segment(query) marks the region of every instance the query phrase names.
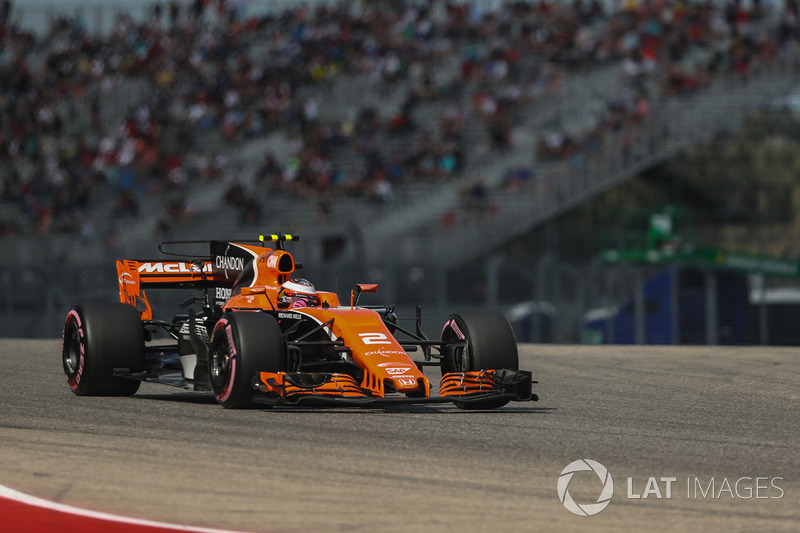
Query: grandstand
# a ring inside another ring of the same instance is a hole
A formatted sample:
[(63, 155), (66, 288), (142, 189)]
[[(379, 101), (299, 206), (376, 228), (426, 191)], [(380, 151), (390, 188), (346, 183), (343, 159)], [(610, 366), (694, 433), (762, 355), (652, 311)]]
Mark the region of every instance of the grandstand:
[[(614, 12), (597, 3), (487, 2), (426, 3), (374, 2), (357, 5), (326, 3), (310, 8), (293, 4), (268, 12), (193, 15), (187, 6), (173, 21), (167, 13), (115, 11), (113, 27), (99, 14), (90, 30), (84, 19), (51, 17), (51, 30), (36, 33), (18, 24), (6, 24), (4, 68), (7, 74), (24, 65), (26, 73), (1, 89), (17, 105), (3, 110), (3, 200), (0, 206), (7, 294), (6, 318), (20, 310), (19, 268), (24, 269), (32, 287), (50, 275), (42, 266), (55, 260), (65, 267), (63, 287), (44, 294), (47, 320), (85, 292), (116, 256), (153, 256), (158, 239), (236, 238), (276, 230), (303, 234), (298, 254), (321, 285), (347, 286), (363, 277), (378, 278), (386, 301), (432, 303), (443, 310), (463, 288), (451, 286), (465, 264), (482, 271), (487, 292), (475, 303), (499, 305), (497, 279), (505, 243), (696, 144), (736, 130), (747, 116), (797, 88), (798, 28), (787, 28), (784, 12), (680, 4), (655, 12), (643, 5)], [(527, 299), (543, 295), (536, 273), (548, 268), (532, 264)], [(80, 269), (93, 272), (82, 286), (69, 280)], [(30, 334), (53, 327), (28, 326)], [(573, 302), (575, 317), (586, 310)]]

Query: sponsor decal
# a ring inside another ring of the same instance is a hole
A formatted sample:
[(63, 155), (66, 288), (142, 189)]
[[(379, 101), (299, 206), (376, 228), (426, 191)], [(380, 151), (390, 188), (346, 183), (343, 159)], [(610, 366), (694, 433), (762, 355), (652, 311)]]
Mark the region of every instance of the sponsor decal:
[(216, 287), (215, 290), (215, 296), (216, 300), (221, 301), (219, 300), (225, 301), (231, 298), (232, 294), (232, 288), (224, 288)]
[[(222, 275), (226, 279), (234, 278), (246, 270), (246, 266), (250, 264), (258, 259), (258, 254), (244, 247), (230, 243), (218, 243), (212, 243), (211, 251), (213, 270), (217, 275)], [(249, 283), (244, 280), (244, 285), (250, 285), (254, 279), (255, 273), (254, 268)]]
[(119, 280), (120, 285), (134, 285), (136, 284), (134, 280), (132, 275), (129, 273), (125, 272), (120, 275)]
[(279, 311), (277, 315), (279, 319), (285, 319), (298, 320), (302, 319), (302, 315), (294, 313), (280, 312)]
[(407, 352), (400, 350), (394, 350), (390, 349), (388, 350), (383, 348), (379, 348), (379, 349), (368, 351), (364, 353), (365, 356), (380, 355), (386, 357), (393, 355), (402, 355), (407, 356)]
[(240, 271), (244, 269), (244, 259), (240, 257), (236, 257), (226, 256), (217, 256), (215, 260), (215, 267), (225, 270), (238, 270)]
[(224, 249), (219, 253), (219, 248), (215, 251), (212, 247), (212, 252), (214, 268), (215, 272), (222, 272), (226, 279), (237, 275), (245, 269), (245, 265), (256, 257), (254, 253), (227, 242)]
[(417, 384), (416, 379), (412, 378), (399, 378), (396, 380), (400, 385), (407, 386), (415, 385)]
[(394, 376), (398, 375), (402, 375), (412, 368), (411, 367), (405, 366), (394, 366), (385, 368), (387, 373)]
[[(189, 274), (197, 272), (196, 266), (188, 263), (180, 262), (149, 262), (140, 264), (137, 272), (144, 274), (168, 273), (169, 274), (181, 274), (185, 273)], [(203, 271), (207, 272), (211, 271), (210, 265), (204, 265)]]
[(266, 263), (268, 268), (272, 269), (276, 269), (279, 261), (279, 256), (274, 254), (268, 257)]
[[(306, 318), (312, 320), (319, 325), (321, 325), (324, 323), (312, 315), (306, 313), (302, 311), (297, 311), (301, 318)], [(328, 334), (329, 338), (333, 341), (337, 340), (337, 336), (333, 332), (329, 326), (325, 326), (323, 329), (324, 332)]]

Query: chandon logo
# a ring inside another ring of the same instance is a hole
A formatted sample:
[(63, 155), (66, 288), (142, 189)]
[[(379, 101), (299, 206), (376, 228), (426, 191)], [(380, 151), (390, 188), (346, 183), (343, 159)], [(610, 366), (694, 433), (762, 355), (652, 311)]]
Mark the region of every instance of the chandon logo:
[[(570, 463), (561, 473), (558, 480), (557, 489), (559, 499), (568, 511), (580, 516), (591, 516), (597, 514), (607, 507), (610, 502), (613, 495), (613, 480), (610, 474), (603, 465), (595, 461), (588, 459), (582, 459)], [(579, 504), (575, 502), (568, 490), (568, 486), (576, 472), (587, 471), (594, 472), (599, 478), (603, 485), (602, 492), (595, 503)]]

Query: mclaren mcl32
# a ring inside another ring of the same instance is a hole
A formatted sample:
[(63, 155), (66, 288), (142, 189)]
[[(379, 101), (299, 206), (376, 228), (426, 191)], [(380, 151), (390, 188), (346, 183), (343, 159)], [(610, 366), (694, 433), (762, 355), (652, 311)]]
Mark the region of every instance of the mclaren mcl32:
[[(319, 291), (308, 281), (294, 276), (299, 266), (285, 244), (299, 239), (297, 235), (264, 235), (257, 241), (197, 241), (163, 242), (159, 246), (164, 260), (117, 260), (119, 302), (93, 302), (74, 306), (67, 314), (63, 330), (62, 358), (67, 384), (76, 395), (134, 395), (142, 382), (160, 383), (190, 390), (211, 392), (223, 407), (315, 405), (383, 406), (402, 403), (451, 402), (462, 409), (487, 409), (500, 407), (511, 401), (534, 401), (532, 373), (519, 369), (517, 345), (510, 325), (499, 311), (485, 310), (454, 313), (444, 323), (439, 340), (429, 338), (423, 333), (420, 307), (413, 318), (399, 319), (392, 306), (359, 306), (360, 294), (378, 290), (375, 284), (358, 284), (350, 291), (348, 302), (341, 302), (336, 293)], [(171, 320), (156, 319), (146, 291), (158, 289), (187, 289), (193, 294), (181, 302)], [(199, 257), (174, 251), (184, 245), (209, 245), (210, 254)], [(440, 367), (442, 376), (437, 388), (422, 371), (427, 367)]]

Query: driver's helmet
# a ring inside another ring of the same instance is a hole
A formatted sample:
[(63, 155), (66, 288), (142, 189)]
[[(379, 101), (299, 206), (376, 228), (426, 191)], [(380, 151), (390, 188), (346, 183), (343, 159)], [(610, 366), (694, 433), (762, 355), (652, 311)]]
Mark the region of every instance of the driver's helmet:
[(316, 306), (320, 305), (320, 299), (312, 283), (305, 279), (297, 278), (284, 282), (278, 292), (278, 301), (288, 307), (295, 308)]

